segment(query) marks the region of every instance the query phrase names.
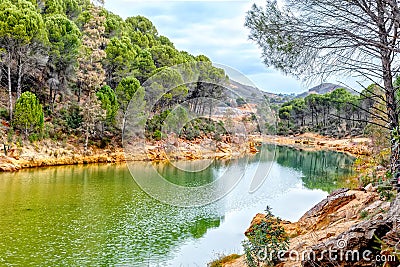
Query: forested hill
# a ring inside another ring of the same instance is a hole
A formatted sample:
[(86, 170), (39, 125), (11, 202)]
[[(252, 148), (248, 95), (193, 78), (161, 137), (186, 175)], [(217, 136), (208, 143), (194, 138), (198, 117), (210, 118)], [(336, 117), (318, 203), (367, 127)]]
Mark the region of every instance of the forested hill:
[(297, 134), (307, 132), (315, 132), (321, 134), (335, 137), (358, 136), (366, 133), (366, 128), (370, 122), (376, 125), (384, 125), (381, 120), (375, 121), (381, 117), (375, 115), (371, 116), (373, 109), (379, 109), (383, 104), (378, 100), (371, 97), (373, 94), (378, 95), (383, 93), (378, 86), (372, 85), (365, 89), (359, 94), (350, 93), (348, 89), (329, 84), (323, 84), (295, 98), (280, 105), (273, 106), (278, 116), (277, 115), (278, 122), (277, 133), (282, 135), (293, 134)]
[[(223, 90), (211, 84), (225, 84), (228, 78), (223, 70), (212, 66), (212, 61), (203, 55), (192, 55), (185, 51), (179, 51), (167, 37), (160, 35), (151, 21), (142, 16), (129, 17), (125, 20), (103, 8), (94, 5), (88, 0), (0, 0), (0, 83), (0, 116), (3, 121), (1, 130), (4, 143), (13, 143), (17, 137), (33, 141), (44, 138), (51, 138), (55, 140), (65, 140), (74, 137), (86, 146), (98, 140), (120, 140), (121, 127), (123, 128), (128, 104), (135, 94), (139, 108), (154, 97), (141, 85), (154, 74), (162, 72), (164, 78), (157, 85), (158, 90), (166, 90), (170, 84), (179, 84), (184, 80), (183, 74), (166, 68), (176, 64), (202, 62), (201, 78), (209, 83), (183, 85), (165, 93), (161, 101), (157, 102), (154, 111), (158, 121), (168, 109), (177, 103), (189, 103), (192, 109), (203, 112), (211, 106), (208, 102), (192, 100), (199, 97), (224, 98)], [(159, 129), (159, 125), (148, 121), (149, 138), (161, 136), (151, 134)], [(189, 64), (184, 75), (189, 75), (193, 72)]]

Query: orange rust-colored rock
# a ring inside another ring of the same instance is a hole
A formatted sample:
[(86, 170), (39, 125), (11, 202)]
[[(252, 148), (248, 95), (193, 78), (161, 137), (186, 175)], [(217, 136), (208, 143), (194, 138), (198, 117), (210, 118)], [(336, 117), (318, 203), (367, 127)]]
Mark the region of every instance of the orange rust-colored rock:
[(254, 142), (250, 142), (249, 145), (250, 153), (255, 154), (259, 152), (260, 151), (256, 148), (256, 144)]
[(351, 201), (356, 198), (355, 193), (349, 193), (349, 189), (340, 189), (335, 191), (330, 195), (315, 206), (301, 217), (298, 222), (302, 229), (311, 230), (318, 230), (330, 223), (330, 215), (349, 203)]
[[(370, 216), (375, 217), (389, 210), (389, 202), (380, 201), (377, 193), (371, 192), (342, 189), (334, 192), (312, 208), (301, 217), (298, 222), (293, 223), (286, 221), (282, 221), (281, 224), (285, 229), (290, 238), (290, 242), (289, 251), (296, 251), (301, 255), (303, 252), (318, 244), (324, 244), (321, 248), (326, 247), (325, 243), (331, 240), (337, 240), (338, 236), (350, 229), (358, 223), (363, 222), (359, 215), (363, 211), (368, 212)], [(301, 258), (293, 260), (288, 258), (279, 266), (285, 266), (289, 267), (296, 266), (302, 266)], [(255, 216), (246, 232), (251, 231), (254, 224), (260, 223), (266, 215), (260, 213)], [(245, 260), (243, 256), (230, 264), (224, 265), (226, 267), (245, 267)], [(389, 240), (398, 240), (398, 230), (393, 230), (384, 236)], [(388, 217), (396, 217), (389, 213)], [(315, 266), (329, 266), (324, 264)], [(397, 205), (400, 206), (400, 201), (399, 199)], [(397, 210), (392, 207), (391, 210)]]

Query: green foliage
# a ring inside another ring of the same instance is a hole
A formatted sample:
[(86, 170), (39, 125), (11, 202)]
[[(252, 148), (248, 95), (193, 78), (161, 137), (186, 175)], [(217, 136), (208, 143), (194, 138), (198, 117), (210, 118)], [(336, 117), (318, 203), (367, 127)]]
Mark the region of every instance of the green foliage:
[[(116, 89), (116, 93), (118, 101), (120, 107), (123, 111), (125, 113), (127, 109), (130, 102), (140, 87), (140, 83), (139, 82), (136, 78), (132, 77), (128, 77), (121, 80)], [(141, 101), (145, 101), (142, 98)]]
[(82, 8), (78, 3), (78, 1), (74, 0), (46, 0), (45, 3), (44, 13), (49, 14), (55, 15), (53, 14), (59, 14), (66, 15), (68, 18), (73, 19), (77, 17), (80, 12), (81, 12)]
[(163, 131), (167, 134), (172, 133), (176, 133), (174, 134), (179, 135), (181, 131), (183, 126), (188, 122), (189, 117), (188, 112), (186, 109), (181, 106), (178, 106), (178, 107), (170, 112), (168, 116), (165, 120)]
[(114, 37), (109, 42), (105, 51), (107, 55), (105, 59), (105, 64), (107, 71), (107, 79), (109, 84), (114, 88), (119, 83), (121, 79), (130, 75), (133, 73), (133, 66), (135, 59), (137, 56), (137, 49), (141, 49), (140, 48), (133, 46), (129, 38), (127, 37), (122, 37), (121, 39)]
[[(123, 130), (131, 115), (140, 118), (140, 124), (145, 124), (144, 115), (145, 99), (161, 99), (153, 109), (154, 118), (148, 123), (150, 138), (162, 138), (161, 127), (165, 119), (167, 124), (176, 126), (186, 122), (188, 115), (180, 109), (173, 111), (167, 119), (165, 111), (184, 101), (194, 99), (199, 96), (222, 99), (223, 95), (222, 88), (214, 85), (226, 83), (227, 77), (224, 71), (213, 66), (211, 60), (204, 55), (194, 56), (184, 51), (178, 51), (167, 37), (159, 35), (156, 28), (150, 20), (142, 16), (131, 17), (124, 20), (119, 16), (93, 4), (91, 0), (0, 0), (0, 49), (3, 56), (0, 64), (2, 69), (10, 68), (11, 99), (16, 91), (18, 97), (22, 91), (31, 88), (42, 102), (46, 113), (52, 119), (47, 125), (46, 135), (40, 135), (36, 133), (44, 127), (42, 122), (33, 121), (33, 115), (21, 116), (27, 112), (38, 112), (30, 110), (21, 111), (26, 95), (18, 100), (18, 111), (12, 123), (15, 129), (24, 130), (33, 142), (37, 137), (50, 136), (56, 139), (62, 139), (67, 134), (73, 133), (77, 135), (82, 131), (86, 136), (85, 144), (90, 142), (89, 138), (98, 138), (99, 122), (106, 122), (102, 126), (115, 124), (117, 118), (122, 120)], [(205, 122), (193, 122), (194, 130), (187, 128), (188, 137), (192, 139), (211, 132)], [(182, 80), (191, 80), (198, 75), (200, 79), (210, 83), (185, 85)], [(154, 75), (158, 76), (157, 82), (150, 85), (151, 91), (140, 86)], [(0, 118), (12, 117), (12, 100), (9, 105), (10, 112), (0, 109)], [(203, 101), (196, 106), (197, 110), (213, 107), (214, 103)], [(185, 62), (182, 73), (166, 67)], [(195, 69), (196, 61), (204, 63), (200, 70)], [(116, 116), (120, 108), (123, 116)], [(216, 136), (223, 133), (222, 128)], [(101, 87), (106, 83), (110, 87)], [(128, 113), (129, 102), (132, 104)]]
[(24, 130), (26, 134), (33, 132), (38, 133), (43, 129), (44, 121), (44, 115), (43, 111), (42, 106), (39, 101), (33, 93), (29, 92), (24, 92), (21, 96), (16, 103), (14, 117), (13, 122), (13, 126), (18, 129)]
[(24, 44), (28, 44), (35, 40), (42, 41), (46, 41), (47, 39), (46, 33), (44, 29), (44, 23), (42, 17), (38, 12), (35, 6), (31, 2), (24, 0), (8, 1), (10, 0), (2, 0), (0, 3), (0, 38), (13, 39), (15, 43)]
[(352, 95), (349, 91), (343, 88), (338, 88), (331, 92), (322, 95), (316, 94), (311, 94), (304, 98), (296, 98), (285, 103), (278, 107), (278, 117), (280, 121), (277, 128), (279, 134), (300, 133), (307, 131), (313, 131), (322, 134), (337, 137), (345, 135), (359, 135), (363, 134), (370, 116), (368, 111), (375, 102), (360, 96)]
[(145, 17), (141, 16), (138, 16), (134, 17), (130, 17), (126, 19), (126, 23), (130, 29), (136, 32), (140, 32), (144, 34), (149, 34), (153, 36), (157, 36), (158, 34), (157, 30), (151, 21)]
[(211, 60), (207, 57), (204, 55), (198, 55), (195, 59), (196, 61), (201, 62), (211, 62)]
[(265, 133), (268, 134), (273, 135), (277, 134), (277, 131), (276, 126), (267, 122), (265, 124)]
[(263, 266), (275, 266), (279, 261), (278, 254), (279, 252), (286, 251), (289, 245), (289, 238), (284, 229), (280, 224), (281, 220), (278, 218), (273, 216), (269, 207), (267, 206), (265, 218), (259, 223), (251, 226), (251, 230), (247, 234), (247, 240), (243, 241), (242, 244), (245, 252), (246, 262), (250, 267)]
[(42, 138), (41, 137), (40, 135), (36, 133), (31, 133), (33, 134), (30, 134), (28, 138), (31, 143), (33, 143), (38, 141)]
[(168, 66), (172, 66), (181, 62), (181, 60), (179, 52), (174, 48), (170, 46), (166, 45), (160, 45), (152, 47), (149, 51), (152, 55), (153, 60), (156, 67), (159, 68)]
[(138, 54), (133, 63), (131, 64), (133, 64), (132, 68), (133, 68), (134, 75), (140, 82), (142, 84), (155, 72), (156, 68), (151, 54), (148, 50), (142, 49), (137, 49), (138, 53)]
[(146, 137), (151, 139), (160, 140), (162, 137), (162, 128), (164, 124), (165, 119), (169, 116), (171, 110), (167, 110), (158, 115), (154, 115), (152, 118), (147, 120), (146, 125)]
[(152, 95), (147, 95), (154, 99), (159, 99), (158, 105), (159, 109), (166, 107), (172, 107), (176, 103), (182, 100), (188, 93), (188, 88), (184, 83), (182, 77), (179, 72), (169, 68), (164, 67), (156, 70), (153, 77), (154, 81), (151, 85), (152, 89), (151, 91)]
[(103, 86), (96, 94), (101, 103), (101, 107), (106, 111), (106, 121), (108, 124), (112, 124), (115, 122), (115, 118), (117, 114), (118, 108), (119, 110), (119, 105), (116, 98), (115, 92), (108, 86)]
[(369, 213), (368, 211), (364, 210), (363, 209), (360, 213), (360, 215), (359, 215), (361, 219), (364, 219), (368, 217)]
[(150, 20), (142, 16), (137, 16), (135, 17), (130, 17), (125, 20), (125, 26), (126, 24), (128, 34), (132, 42), (142, 48), (150, 48), (158, 43), (156, 39), (158, 34), (157, 30)]
[(7, 119), (9, 115), (7, 109), (4, 108), (0, 108), (0, 118), (5, 119)]
[(70, 131), (72, 128), (72, 130), (76, 130), (81, 127), (82, 121), (83, 121), (83, 117), (81, 113), (81, 109), (79, 105), (76, 103), (72, 103), (74, 104), (69, 105), (67, 109), (62, 109), (60, 112), (62, 116), (62, 118), (66, 123), (67, 128), (66, 130)]
[(393, 187), (390, 183), (386, 182), (382, 183), (383, 184), (378, 185), (377, 191), (381, 200), (387, 201), (391, 201), (395, 195), (393, 191)]
[(106, 14), (105, 13), (106, 18), (105, 27), (105, 34), (107, 38), (117, 37), (121, 37), (124, 32), (125, 34), (126, 29), (125, 28), (125, 23), (123, 19), (119, 16), (110, 12), (105, 10)]
[(81, 42), (81, 35), (80, 31), (74, 22), (70, 20), (62, 14), (47, 15), (45, 24), (47, 29), (50, 45), (49, 56), (47, 64), (48, 70), (48, 83), (50, 87), (50, 97), (52, 106), (52, 110), (54, 110), (54, 104), (57, 92), (68, 87), (68, 82), (72, 80), (77, 64), (77, 58)]
[(81, 35), (80, 31), (73, 21), (69, 20), (65, 15), (61, 14), (54, 14), (46, 17), (45, 25), (48, 32), (48, 37), (50, 44), (51, 49), (50, 53), (51, 59), (54, 65), (61, 64), (70, 64), (71, 61), (76, 61), (76, 59), (81, 42)]
[(287, 105), (283, 106), (280, 110), (279, 108), (279, 118), (287, 121), (288, 123), (288, 128), (289, 126), (291, 115), (291, 113), (293, 109), (292, 105)]
[(157, 130), (153, 133), (152, 137), (154, 140), (159, 141), (163, 138), (163, 135), (161, 131), (159, 130)]
[(170, 39), (164, 36), (159, 36), (158, 38), (158, 42), (162, 45), (170, 46), (170, 47), (174, 48), (174, 44), (169, 40)]
[(214, 138), (226, 133), (224, 127), (219, 123), (207, 118), (198, 118), (188, 121), (188, 116), (187, 112), (184, 108), (180, 107), (172, 111), (168, 110), (163, 112), (158, 115), (154, 115), (151, 119), (148, 120), (146, 124), (146, 137), (150, 139), (159, 140), (168, 134), (174, 133), (187, 140), (192, 140), (206, 136), (210, 138)]
[(193, 140), (200, 137), (207, 136), (210, 138), (215, 138), (219, 139), (220, 135), (222, 134), (226, 134), (226, 131), (224, 127), (219, 123), (207, 118), (196, 118), (186, 123), (182, 129), (181, 134), (180, 132), (180, 137), (189, 140)]

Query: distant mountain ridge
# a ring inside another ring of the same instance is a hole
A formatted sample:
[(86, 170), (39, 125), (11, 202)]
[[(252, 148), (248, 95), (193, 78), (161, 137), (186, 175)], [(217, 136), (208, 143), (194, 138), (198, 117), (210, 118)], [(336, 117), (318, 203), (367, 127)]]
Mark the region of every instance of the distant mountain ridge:
[(323, 83), (317, 86), (311, 88), (307, 91), (297, 95), (293, 94), (287, 94), (279, 93), (279, 94), (268, 92), (263, 91), (253, 86), (245, 85), (231, 79), (227, 87), (231, 92), (227, 94), (234, 99), (241, 97), (248, 103), (258, 103), (264, 99), (260, 99), (261, 96), (266, 97), (270, 100), (271, 103), (279, 104), (284, 103), (291, 100), (295, 98), (304, 98), (311, 94), (324, 94), (329, 93), (339, 88), (344, 88), (351, 93), (355, 95), (355, 92), (341, 85), (330, 83)]
[(324, 94), (329, 93), (339, 88), (343, 88), (350, 92), (350, 93), (354, 93), (354, 92), (347, 88), (343, 86), (335, 84), (329, 83), (323, 83), (319, 85), (312, 88), (307, 91), (296, 96), (296, 98), (304, 98), (311, 94)]
[(259, 103), (264, 101), (265, 97), (269, 99), (271, 103), (283, 103), (288, 101), (294, 98), (296, 96), (293, 94), (287, 94), (279, 93), (279, 94), (268, 92), (263, 91), (253, 86), (245, 85), (233, 80), (230, 80), (228, 86), (227, 86), (230, 92), (228, 93), (229, 97), (234, 98), (239, 98), (239, 97), (243, 98), (246, 102), (251, 103)]

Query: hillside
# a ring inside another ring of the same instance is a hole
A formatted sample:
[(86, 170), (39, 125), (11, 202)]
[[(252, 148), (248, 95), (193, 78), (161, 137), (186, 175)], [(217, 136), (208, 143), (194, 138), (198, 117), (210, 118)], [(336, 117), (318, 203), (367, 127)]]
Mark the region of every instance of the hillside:
[(323, 83), (319, 85), (314, 87), (313, 87), (307, 91), (296, 96), (296, 98), (304, 98), (311, 94), (320, 94), (320, 95), (332, 92), (333, 91), (336, 89), (340, 88), (344, 88), (349, 92), (353, 94), (354, 94), (354, 91), (351, 90), (340, 85), (329, 83)]
[(352, 90), (344, 87), (340, 85), (329, 83), (323, 83), (317, 86), (311, 88), (305, 92), (296, 95), (294, 94), (289, 94), (266, 92), (261, 90), (253, 86), (245, 85), (233, 80), (229, 81), (228, 89), (232, 91), (231, 93), (228, 93), (228, 97), (234, 99), (239, 97), (243, 98), (246, 102), (251, 103), (260, 103), (261, 99), (267, 98), (271, 104), (282, 104), (290, 101), (296, 98), (304, 98), (312, 94), (316, 94), (321, 95), (329, 93), (339, 88), (344, 88), (350, 93), (354, 95), (357, 94)]
[(256, 104), (262, 102), (265, 98), (269, 99), (270, 103), (281, 104), (291, 100), (294, 98), (294, 95), (291, 95), (279, 93), (279, 94), (268, 92), (263, 91), (255, 87), (249, 85), (245, 85), (233, 80), (229, 80), (228, 88), (231, 92), (227, 94), (229, 98), (236, 99), (240, 97), (244, 99), (247, 103), (254, 103)]

